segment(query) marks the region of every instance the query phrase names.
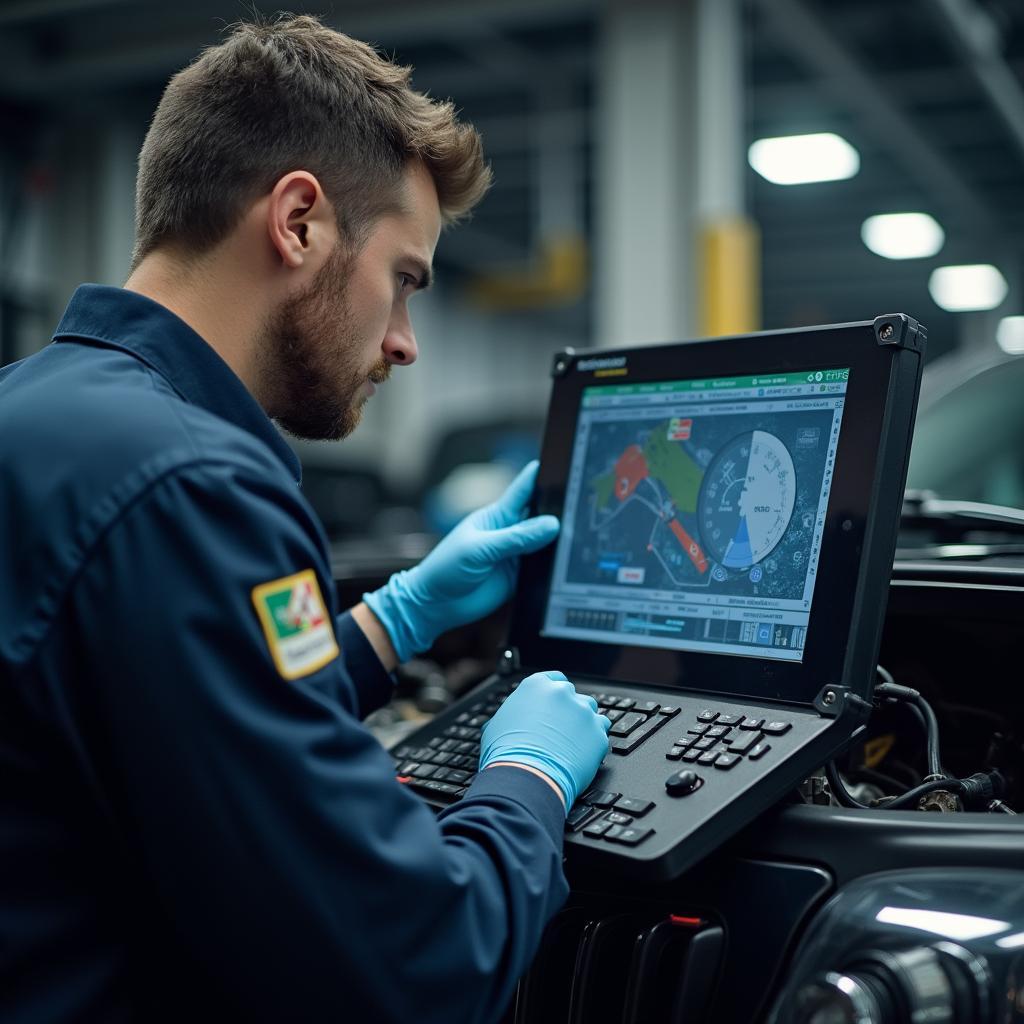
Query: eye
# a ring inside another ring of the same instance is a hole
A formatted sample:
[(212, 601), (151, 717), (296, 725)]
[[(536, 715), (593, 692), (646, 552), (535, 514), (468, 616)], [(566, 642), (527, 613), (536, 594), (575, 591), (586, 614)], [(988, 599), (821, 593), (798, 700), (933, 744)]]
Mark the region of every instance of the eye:
[(414, 288), (417, 284), (417, 279), (413, 276), (404, 272), (399, 272), (397, 275), (397, 279), (401, 292), (407, 289)]

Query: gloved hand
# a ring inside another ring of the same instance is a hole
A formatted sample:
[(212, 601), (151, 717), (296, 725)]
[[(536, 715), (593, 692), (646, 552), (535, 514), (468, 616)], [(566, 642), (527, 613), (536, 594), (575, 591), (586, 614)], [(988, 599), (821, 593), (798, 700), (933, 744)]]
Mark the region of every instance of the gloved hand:
[(363, 600), (383, 625), (401, 662), (428, 649), (443, 631), (480, 619), (500, 606), (511, 594), (516, 577), (519, 555), (540, 549), (552, 541), (560, 528), (557, 517), (548, 515), (522, 520), (537, 474), (538, 464), (535, 460), (526, 466), (497, 501), (465, 517), (415, 568), (394, 574), (381, 589), (363, 596)]
[(607, 734), (611, 726), (610, 720), (598, 711), (598, 705), (594, 697), (577, 694), (573, 686), (560, 671), (536, 673), (524, 679), (482, 729), (480, 771), (497, 762), (513, 762), (534, 767), (552, 779), (562, 791), (567, 809), (571, 807), (581, 790), (591, 782), (609, 748)]

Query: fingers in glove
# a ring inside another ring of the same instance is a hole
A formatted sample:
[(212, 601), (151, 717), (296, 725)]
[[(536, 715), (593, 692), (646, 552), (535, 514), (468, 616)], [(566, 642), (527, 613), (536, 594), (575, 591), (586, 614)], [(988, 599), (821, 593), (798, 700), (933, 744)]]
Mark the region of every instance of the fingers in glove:
[(488, 532), (475, 553), (479, 559), (488, 563), (494, 563), (506, 558), (537, 551), (551, 543), (558, 534), (560, 525), (557, 517), (550, 515), (541, 515), (504, 528)]
[(538, 460), (533, 460), (524, 467), (501, 496), (486, 509), (488, 524), (492, 529), (506, 527), (518, 522), (527, 507), (534, 488), (539, 465)]

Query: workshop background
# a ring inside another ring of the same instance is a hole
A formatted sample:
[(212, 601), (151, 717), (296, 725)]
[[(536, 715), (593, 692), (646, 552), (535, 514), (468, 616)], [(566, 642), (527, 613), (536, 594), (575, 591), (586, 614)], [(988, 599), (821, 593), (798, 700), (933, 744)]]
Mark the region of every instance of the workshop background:
[[(1015, 0), (386, 0), (292, 5), (415, 66), (414, 85), (438, 97), (451, 97), (482, 133), (496, 182), (470, 222), (443, 235), (436, 255), (437, 286), (412, 303), (421, 355), (416, 367), (398, 372), (370, 403), (357, 434), (339, 444), (299, 444), (307, 491), (329, 529), (342, 570), (387, 548), (386, 560), (414, 557), (467, 510), (492, 497), (537, 449), (548, 396), (547, 368), (559, 348), (607, 347), (860, 319), (902, 310), (929, 326), (929, 360), (945, 367), (946, 392), (994, 365), (1024, 365), (1024, 359), (1024, 84), (1024, 2)], [(44, 346), (71, 292), (80, 281), (123, 284), (132, 250), (135, 157), (167, 79), (240, 17), (275, 14), (274, 4), (209, 0), (1, 0), (0, 22), (0, 365)], [(998, 493), (1024, 495), (1024, 468)], [(1024, 428), (1013, 427), (1006, 443), (1014, 447)]]

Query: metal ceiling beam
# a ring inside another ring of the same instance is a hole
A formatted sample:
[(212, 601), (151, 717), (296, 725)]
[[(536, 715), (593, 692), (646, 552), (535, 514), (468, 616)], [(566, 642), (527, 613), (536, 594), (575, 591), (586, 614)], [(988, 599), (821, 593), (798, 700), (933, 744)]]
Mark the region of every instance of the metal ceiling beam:
[(131, 0), (9, 0), (0, 13), (0, 27), (8, 27), (70, 14), (91, 13), (98, 9), (121, 5)]
[[(879, 82), (832, 34), (801, 0), (755, 0), (769, 28), (784, 47), (820, 80), (822, 87), (831, 92), (837, 102), (857, 113), (863, 126), (892, 157), (900, 162), (911, 177), (919, 182), (942, 208), (951, 208), (981, 231), (995, 233), (998, 220), (985, 198), (966, 182), (950, 160), (897, 104)], [(894, 63), (898, 58), (898, 44), (893, 44)]]
[[(245, 14), (237, 3), (184, 0), (171, 9), (153, 8), (137, 0), (20, 0), (15, 7), (0, 12), (0, 25), (7, 17), (14, 20), (21, 31), (59, 27), (64, 35), (65, 53), (57, 58), (41, 58), (12, 37), (0, 38), (0, 94), (35, 100), (52, 99), (72, 91), (117, 87), (143, 81), (160, 81), (195, 57), (202, 47), (219, 40), (219, 27)], [(522, 26), (541, 27), (576, 17), (585, 17), (595, 9), (598, 0), (489, 0), (483, 15), (477, 0), (436, 0), (428, 6), (413, 0), (394, 0), (385, 6), (350, 1), (337, 3), (324, 22), (357, 38), (369, 40), (388, 50), (442, 43), (476, 50), (476, 64), (500, 30)], [(73, 18), (74, 13), (87, 15), (121, 7), (125, 16), (101, 25), (97, 18)], [(565, 70), (578, 74), (581, 66), (577, 51)], [(514, 79), (526, 81), (521, 69)]]
[[(886, 91), (909, 105), (920, 103), (930, 106), (962, 100), (968, 80), (966, 71), (945, 66), (924, 68), (895, 68), (888, 70), (879, 80)], [(780, 107), (805, 105), (814, 101), (814, 96), (808, 94), (806, 81), (795, 81), (760, 83), (755, 79), (753, 86), (755, 106), (768, 110)]]
[(1002, 56), (999, 31), (991, 17), (971, 0), (928, 0), (927, 7), (940, 21), (963, 56), (969, 68), (1008, 129), (1020, 153), (1024, 156), (1024, 89)]

